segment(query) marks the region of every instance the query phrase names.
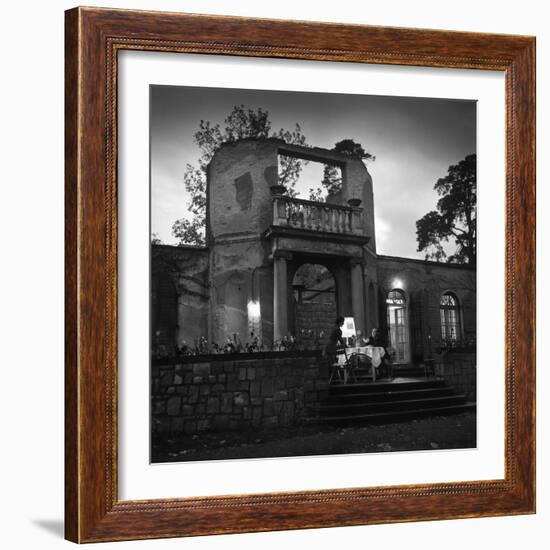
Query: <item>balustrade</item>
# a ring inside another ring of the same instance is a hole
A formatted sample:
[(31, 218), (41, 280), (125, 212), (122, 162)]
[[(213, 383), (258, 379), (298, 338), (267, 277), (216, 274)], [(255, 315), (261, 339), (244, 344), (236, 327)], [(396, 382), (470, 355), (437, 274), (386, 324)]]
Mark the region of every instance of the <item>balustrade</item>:
[(291, 227), (316, 231), (336, 233), (363, 234), (361, 215), (363, 209), (333, 204), (316, 202), (282, 196), (277, 196), (273, 198), (274, 225)]

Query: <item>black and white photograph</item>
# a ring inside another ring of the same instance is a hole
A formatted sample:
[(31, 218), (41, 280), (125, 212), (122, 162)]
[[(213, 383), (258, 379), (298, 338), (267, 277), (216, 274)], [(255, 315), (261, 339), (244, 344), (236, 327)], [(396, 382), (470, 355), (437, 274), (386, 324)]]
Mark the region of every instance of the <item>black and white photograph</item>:
[(150, 434), (152, 463), (476, 448), (476, 131), (476, 100), (152, 85), (150, 91)]

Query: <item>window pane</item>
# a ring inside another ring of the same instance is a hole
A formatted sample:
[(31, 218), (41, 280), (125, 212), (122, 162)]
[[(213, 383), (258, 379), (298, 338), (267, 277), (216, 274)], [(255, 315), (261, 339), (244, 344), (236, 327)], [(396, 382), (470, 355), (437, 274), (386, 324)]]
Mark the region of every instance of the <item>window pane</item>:
[(441, 332), (443, 340), (450, 340), (455, 341), (459, 340), (460, 336), (459, 316), (458, 301), (455, 296), (449, 293), (446, 293), (441, 297), (440, 304)]

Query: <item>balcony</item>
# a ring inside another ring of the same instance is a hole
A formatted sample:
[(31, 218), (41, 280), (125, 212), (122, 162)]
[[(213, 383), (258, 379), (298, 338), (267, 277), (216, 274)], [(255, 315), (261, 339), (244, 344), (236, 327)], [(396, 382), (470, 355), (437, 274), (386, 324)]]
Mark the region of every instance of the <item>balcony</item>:
[(364, 232), (362, 215), (363, 209), (358, 207), (347, 206), (309, 201), (276, 194), (273, 198), (273, 226), (290, 228), (312, 232), (319, 232), (347, 236), (364, 236)]

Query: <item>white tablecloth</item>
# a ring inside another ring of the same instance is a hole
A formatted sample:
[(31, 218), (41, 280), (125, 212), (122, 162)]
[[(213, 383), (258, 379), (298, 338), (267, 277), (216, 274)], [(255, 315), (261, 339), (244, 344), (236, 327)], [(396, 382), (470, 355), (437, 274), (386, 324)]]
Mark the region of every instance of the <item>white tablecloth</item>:
[(338, 364), (345, 364), (346, 360), (346, 356), (348, 357), (354, 353), (361, 353), (366, 355), (371, 358), (372, 363), (374, 367), (378, 368), (380, 365), (385, 354), (384, 348), (379, 346), (360, 346), (354, 347), (346, 348), (346, 353), (338, 354)]

